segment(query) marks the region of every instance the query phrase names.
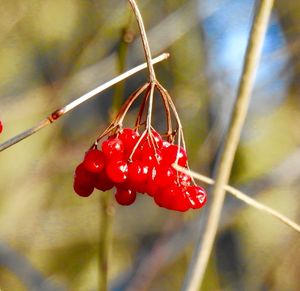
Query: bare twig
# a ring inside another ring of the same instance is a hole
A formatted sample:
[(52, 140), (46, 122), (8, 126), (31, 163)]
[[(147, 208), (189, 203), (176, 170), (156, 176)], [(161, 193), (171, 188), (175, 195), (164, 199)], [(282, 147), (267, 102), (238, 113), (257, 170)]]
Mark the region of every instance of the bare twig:
[(100, 208), (101, 206), (100, 214), (101, 218), (100, 225), (101, 225), (99, 233), (99, 280), (98, 291), (104, 291), (108, 290), (108, 284), (109, 262), (109, 258), (111, 246), (111, 229), (112, 221), (114, 214), (114, 209), (112, 205), (112, 193), (109, 191), (100, 196)]
[[(55, 111), (48, 116), (43, 120), (38, 123), (31, 128), (21, 133), (1, 144), (0, 145), (0, 152), (4, 150), (37, 132), (43, 128), (49, 125), (58, 119), (63, 115), (68, 112), (72, 110), (84, 102), (88, 100), (98, 94), (111, 87), (121, 81), (126, 79), (132, 75), (148, 67), (146, 62), (124, 73), (101, 85), (87, 93), (63, 107)], [(169, 53), (164, 53), (159, 56), (151, 60), (151, 64), (155, 64), (164, 60), (169, 57)]]
[[(100, 202), (100, 213), (99, 246), (99, 273), (98, 271), (99, 281), (98, 290), (101, 291), (108, 290), (108, 281), (110, 266), (110, 257), (112, 242), (112, 226), (115, 210), (114, 212), (113, 197), (111, 191), (106, 192), (99, 196)], [(115, 119), (122, 119), (122, 114), (131, 106), (126, 103), (134, 102), (131, 100), (134, 99), (134, 95), (128, 98), (129, 99), (121, 108), (122, 98), (124, 91), (125, 87), (123, 82), (119, 82), (115, 87), (114, 95), (110, 112), (110, 119), (113, 120)], [(118, 51), (118, 68), (117, 66), (118, 74), (125, 70), (125, 67), (127, 56), (128, 43), (124, 41), (124, 37), (128, 30), (128, 26), (124, 31), (120, 43)], [(138, 89), (136, 95), (138, 96), (141, 89)], [(120, 113), (115, 117), (115, 115), (120, 109)], [(118, 123), (123, 123), (119, 120)]]
[(217, 170), (216, 181), (212, 194), (213, 199), (208, 216), (208, 221), (205, 227), (203, 238), (200, 236), (197, 242), (182, 290), (189, 291), (199, 290), (201, 286), (216, 235), (222, 208), (224, 203), (225, 193), (224, 187), (228, 182), (236, 150), (239, 140), (242, 127), (246, 116), (251, 93), (253, 86), (256, 73), (258, 66), (265, 34), (272, 8), (273, 0), (262, 0), (257, 2), (257, 12), (253, 21), (251, 32), (245, 57), (242, 75), (240, 81), (234, 110), (232, 114), (228, 132), (225, 139), (223, 151), (221, 155), (220, 162)]
[(150, 83), (150, 90), (148, 108), (147, 116), (146, 127), (149, 132), (151, 139), (151, 118), (152, 116), (153, 98), (156, 80), (155, 72), (153, 66), (151, 62), (151, 53), (150, 48), (147, 37), (141, 14), (135, 0), (128, 0), (131, 6), (136, 18), (139, 28), (145, 54), (145, 56), (148, 66)]
[(140, 30), (140, 34), (142, 39), (143, 46), (145, 54), (145, 56), (148, 66), (150, 82), (155, 82), (156, 78), (155, 76), (155, 72), (153, 66), (151, 62), (152, 56), (151, 58), (151, 53), (148, 41), (146, 34), (145, 28), (144, 26), (142, 17), (138, 7), (135, 1), (136, 0), (128, 0), (131, 6), (134, 13)]
[[(278, 219), (282, 222), (290, 227), (300, 233), (300, 225), (299, 225), (284, 215), (268, 206), (264, 205), (264, 204), (259, 202), (245, 194), (239, 190), (229, 185), (225, 185), (224, 188), (226, 191), (234, 196), (238, 199), (241, 200), (251, 206), (264, 212), (265, 213), (270, 215)], [(210, 178), (195, 172), (182, 167), (178, 165), (174, 164), (173, 167), (177, 170), (193, 177), (198, 180), (210, 185), (214, 185), (215, 181), (214, 180)]]

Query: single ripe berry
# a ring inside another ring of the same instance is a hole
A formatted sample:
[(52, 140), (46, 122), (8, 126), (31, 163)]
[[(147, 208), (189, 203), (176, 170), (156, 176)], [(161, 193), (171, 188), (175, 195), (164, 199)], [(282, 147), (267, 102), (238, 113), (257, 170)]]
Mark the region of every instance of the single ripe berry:
[(75, 170), (74, 179), (80, 182), (80, 184), (88, 187), (92, 186), (94, 187), (95, 182), (96, 178), (95, 174), (87, 170), (84, 164), (85, 163), (80, 163)]
[(151, 130), (151, 137), (149, 133), (147, 133), (145, 137), (144, 137), (142, 142), (141, 143), (143, 146), (146, 142), (152, 149), (154, 145), (156, 149), (161, 149), (163, 145), (163, 140), (161, 136), (157, 131), (153, 130)]
[(114, 184), (108, 177), (105, 170), (102, 171), (96, 175), (95, 182), (95, 188), (104, 192), (105, 191), (112, 189), (114, 186)]
[(154, 167), (150, 167), (148, 177), (145, 186), (145, 191), (148, 195), (153, 196), (157, 195), (156, 194), (159, 190), (159, 188), (154, 180), (155, 180), (156, 172), (156, 168)]
[(155, 167), (156, 173), (154, 180), (155, 184), (160, 188), (162, 188), (170, 185), (173, 183), (174, 183), (176, 177), (174, 172), (170, 166), (162, 165), (158, 165), (160, 166)]
[(185, 167), (187, 162), (187, 156), (186, 151), (181, 147), (176, 146), (178, 145), (171, 145), (168, 147), (164, 147), (161, 152), (162, 157), (164, 161), (164, 163), (168, 164), (172, 164), (176, 162), (176, 159), (178, 165)]
[(165, 188), (161, 191), (157, 193), (154, 197), (156, 204), (160, 206), (168, 209), (182, 212), (187, 211), (190, 207), (189, 202), (186, 196), (184, 188), (176, 185), (172, 185), (172, 186)]
[(0, 135), (2, 133), (3, 127), (2, 121), (0, 119)]
[(87, 152), (84, 158), (83, 164), (86, 170), (91, 172), (93, 173), (97, 173), (101, 172), (105, 164), (105, 161), (104, 154), (100, 151), (96, 149), (92, 149)]
[(124, 151), (128, 154), (130, 154), (139, 138), (139, 133), (135, 131), (130, 128), (125, 128), (119, 133), (118, 138), (123, 142), (124, 146)]
[(198, 209), (204, 206), (207, 200), (207, 195), (205, 191), (202, 187), (195, 185), (191, 186), (190, 185), (187, 189), (187, 196), (189, 200), (190, 204), (193, 209)]
[(169, 209), (170, 209), (183, 212), (187, 211), (190, 207), (190, 204), (188, 198), (186, 194), (186, 190), (184, 187), (176, 186), (171, 186), (169, 190), (172, 193), (173, 197), (171, 200), (171, 204)]
[(167, 141), (163, 140), (162, 148), (166, 148), (170, 146), (172, 144)]
[(141, 159), (147, 166), (152, 167), (159, 165), (161, 160), (162, 160), (162, 156), (160, 155), (160, 151), (158, 150), (156, 150), (156, 155), (153, 151), (153, 150), (147, 147), (148, 148), (143, 149), (141, 155)]
[(128, 171), (128, 166), (126, 162), (121, 160), (116, 161), (114, 160), (108, 163), (106, 167), (106, 173), (109, 179), (114, 182), (117, 183), (122, 183), (126, 180)]
[(105, 156), (108, 160), (120, 160), (123, 158), (124, 150), (124, 145), (122, 141), (118, 138), (110, 138), (108, 139), (102, 143), (102, 150)]
[(117, 190), (115, 194), (115, 198), (117, 202), (121, 205), (130, 205), (135, 202), (136, 196), (136, 192), (133, 190), (129, 189), (117, 188)]
[(185, 187), (190, 185), (191, 179), (192, 178), (188, 175), (181, 172), (177, 174), (178, 176), (178, 181), (180, 185), (185, 186)]
[(149, 168), (146, 164), (141, 161), (136, 160), (131, 163), (128, 164), (128, 182), (132, 184), (134, 187), (134, 185), (143, 183), (147, 180)]
[(93, 185), (86, 185), (81, 183), (81, 181), (75, 178), (74, 180), (73, 187), (74, 191), (80, 196), (83, 197), (87, 197), (91, 195), (94, 189)]

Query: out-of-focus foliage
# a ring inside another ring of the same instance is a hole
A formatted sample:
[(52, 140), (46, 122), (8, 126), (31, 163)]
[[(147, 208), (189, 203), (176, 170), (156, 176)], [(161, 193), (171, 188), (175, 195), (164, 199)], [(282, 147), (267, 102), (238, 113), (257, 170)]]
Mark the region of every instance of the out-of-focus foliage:
[[(0, 154), (0, 290), (97, 290), (100, 213), (100, 192), (87, 199), (77, 197), (72, 190), (73, 171), (94, 139), (109, 121), (110, 109), (115, 90), (111, 89), (83, 105), (46, 129)], [(66, 0), (0, 0), (0, 117), (4, 124), (4, 130), (0, 137), (0, 143), (27, 128), (57, 108), (118, 74), (118, 58), (124, 30), (134, 39), (127, 46), (126, 67), (131, 67), (143, 61), (143, 55), (136, 25), (126, 1)], [(213, 175), (215, 162), (224, 136), (235, 93), (253, 13), (254, 1), (225, 0), (221, 1), (158, 1), (138, 1), (144, 18), (154, 56), (166, 50), (172, 54), (170, 59), (155, 66), (159, 80), (168, 88), (175, 101), (184, 126), (191, 168), (209, 176)], [(300, 5), (297, 0), (277, 1), (269, 30), (251, 107), (234, 166), (231, 183), (295, 220), (300, 221), (299, 197), (300, 165), (299, 145), (300, 141), (299, 64), (300, 38)], [(194, 224), (199, 212), (191, 212), (183, 215), (160, 209), (147, 197), (141, 195), (136, 203), (128, 208), (114, 205), (112, 252), (108, 266), (111, 290), (179, 290), (191, 255), (195, 235), (201, 226)], [(277, 221), (228, 197), (215, 250), (208, 269), (203, 290), (299, 290), (300, 244), (298, 235)], [(148, 78), (145, 71), (127, 80), (123, 100)], [(155, 127), (163, 132), (165, 128), (162, 109), (156, 106)], [(132, 119), (134, 112), (127, 119)]]

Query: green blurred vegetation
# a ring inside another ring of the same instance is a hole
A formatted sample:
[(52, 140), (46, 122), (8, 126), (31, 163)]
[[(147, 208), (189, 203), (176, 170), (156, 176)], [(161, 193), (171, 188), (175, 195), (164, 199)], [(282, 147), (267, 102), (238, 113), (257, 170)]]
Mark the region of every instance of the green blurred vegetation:
[[(108, 123), (112, 113), (111, 106), (116, 106), (147, 79), (146, 71), (127, 79), (124, 86), (103, 93), (39, 133), (0, 153), (0, 290), (46, 290), (41, 283), (45, 281), (51, 285), (49, 290), (96, 290), (98, 282), (98, 254), (101, 219), (100, 192), (87, 199), (78, 198), (72, 191), (73, 171), (94, 139)], [(0, 0), (0, 117), (4, 125), (4, 130), (0, 137), (1, 142), (30, 127), (55, 109), (113, 77), (122, 71), (144, 61), (137, 28), (126, 1), (45, 0), (11, 1)], [(300, 142), (299, 55), (300, 5), (295, 1), (277, 2), (275, 9), (279, 16), (287, 42), (284, 52), (290, 55), (289, 67), (294, 71), (285, 99), (271, 112), (250, 118), (246, 123), (252, 134), (241, 141), (231, 179), (232, 184), (296, 221), (300, 221), (299, 194), (300, 163), (299, 146)], [(214, 81), (205, 76), (207, 49), (201, 30), (201, 22), (197, 17), (196, 1), (156, 1), (139, 1), (154, 56), (166, 50), (171, 53), (171, 58), (155, 66), (159, 80), (167, 87), (173, 97), (184, 126), (191, 168), (210, 177), (221, 140), (210, 115), (210, 103)], [(159, 209), (150, 198), (140, 195), (134, 205), (128, 208), (114, 205), (113, 211), (111, 251), (109, 265), (109, 284), (118, 290), (166, 290), (179, 290), (190, 258), (195, 236), (199, 227), (195, 222), (198, 212), (190, 212), (184, 215)], [(243, 285), (248, 290), (299, 290), (300, 245), (298, 234), (277, 221), (228, 197), (221, 224), (217, 247), (211, 259), (203, 290), (238, 290)], [(162, 131), (165, 127), (162, 108), (156, 108), (155, 127)], [(28, 263), (26, 275), (20, 273), (18, 257)], [(124, 46), (124, 30), (131, 32), (128, 43)], [(123, 92), (122, 100), (112, 101), (113, 97)], [(33, 275), (34, 271), (39, 273), (40, 281)], [(120, 55), (127, 56), (125, 61), (120, 61)], [(127, 119), (132, 120), (135, 109)], [(12, 253), (8, 253), (5, 246), (9, 246)], [(229, 252), (222, 253), (223, 246)]]

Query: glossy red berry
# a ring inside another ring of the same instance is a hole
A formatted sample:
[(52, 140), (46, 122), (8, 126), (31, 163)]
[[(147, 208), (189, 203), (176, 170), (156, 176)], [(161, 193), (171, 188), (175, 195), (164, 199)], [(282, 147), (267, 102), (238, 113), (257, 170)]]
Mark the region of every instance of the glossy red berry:
[(178, 145), (171, 145), (168, 147), (164, 147), (162, 150), (161, 154), (165, 164), (172, 164), (176, 162), (176, 158), (177, 160), (178, 165), (185, 167), (187, 163), (187, 156), (186, 151), (181, 147), (176, 146)]
[(73, 184), (73, 188), (76, 193), (80, 196), (85, 197), (87, 197), (91, 195), (94, 189), (93, 185), (90, 185), (82, 184), (80, 180), (76, 179), (75, 179)]
[(161, 156), (159, 151), (157, 150), (155, 155), (150, 149), (146, 148), (147, 149), (143, 149), (141, 156), (141, 160), (148, 166), (151, 168), (159, 165), (162, 159), (162, 156)]
[(187, 189), (187, 196), (189, 200), (190, 204), (193, 209), (198, 209), (204, 206), (207, 200), (207, 195), (205, 191), (202, 187), (195, 185), (191, 186), (190, 185)]
[(141, 143), (142, 147), (143, 146), (146, 144), (147, 144), (153, 149), (154, 146), (157, 149), (161, 149), (163, 145), (163, 140), (161, 136), (157, 131), (153, 130), (151, 130), (151, 137), (149, 133), (146, 134), (143, 139)]
[(163, 141), (162, 148), (166, 148), (170, 146), (172, 146), (170, 145), (172, 144), (167, 141)]
[(153, 196), (155, 196), (157, 191), (159, 190), (159, 189), (154, 180), (155, 179), (156, 171), (155, 167), (149, 167), (149, 171), (146, 183), (145, 184), (145, 191), (148, 195)]
[(88, 187), (90, 186), (94, 186), (96, 178), (95, 174), (90, 172), (91, 171), (87, 171), (85, 166), (84, 163), (82, 163), (78, 165), (75, 171), (74, 180), (75, 180), (79, 181), (81, 185), (84, 185)]
[(124, 146), (124, 151), (129, 154), (130, 154), (139, 138), (139, 133), (129, 128), (125, 128), (119, 133), (118, 138), (123, 142)]
[(149, 170), (149, 168), (144, 162), (136, 160), (131, 163), (128, 164), (128, 182), (132, 184), (133, 185), (144, 183), (147, 179)]
[(187, 211), (190, 207), (189, 202), (185, 194), (185, 189), (181, 187), (176, 185), (172, 185), (172, 186), (165, 188), (161, 191), (157, 193), (154, 197), (155, 202), (160, 206), (171, 210), (174, 210), (182, 212)]
[(128, 166), (126, 162), (121, 160), (116, 161), (114, 160), (110, 162), (109, 162), (106, 167), (106, 173), (109, 179), (114, 182), (117, 183), (122, 183), (126, 180), (128, 171)]
[(110, 138), (108, 139), (102, 143), (102, 150), (107, 160), (120, 160), (123, 158), (124, 150), (124, 145), (122, 141), (118, 138)]
[(104, 154), (100, 151), (96, 149), (92, 149), (87, 152), (84, 158), (83, 164), (86, 170), (91, 172), (93, 173), (97, 173), (101, 172), (105, 164), (105, 161)]
[(104, 170), (97, 174), (95, 180), (95, 188), (102, 191), (106, 191), (112, 189), (114, 187), (114, 183), (110, 180), (106, 173), (105, 168)]
[(189, 186), (191, 181), (191, 177), (188, 175), (181, 172), (176, 174), (178, 175), (178, 181), (180, 185), (185, 186)]
[(125, 205), (127, 206), (133, 204), (136, 199), (136, 192), (133, 190), (129, 189), (117, 188), (117, 190), (115, 194), (115, 198), (117, 202), (121, 205)]
[(164, 165), (160, 165), (156, 167), (155, 168), (156, 174), (154, 178), (154, 181), (156, 185), (160, 188), (162, 188), (170, 185), (173, 183), (174, 183), (176, 177), (175, 176), (175, 171), (169, 166)]
[(3, 127), (2, 121), (0, 119), (0, 135), (2, 133)]

